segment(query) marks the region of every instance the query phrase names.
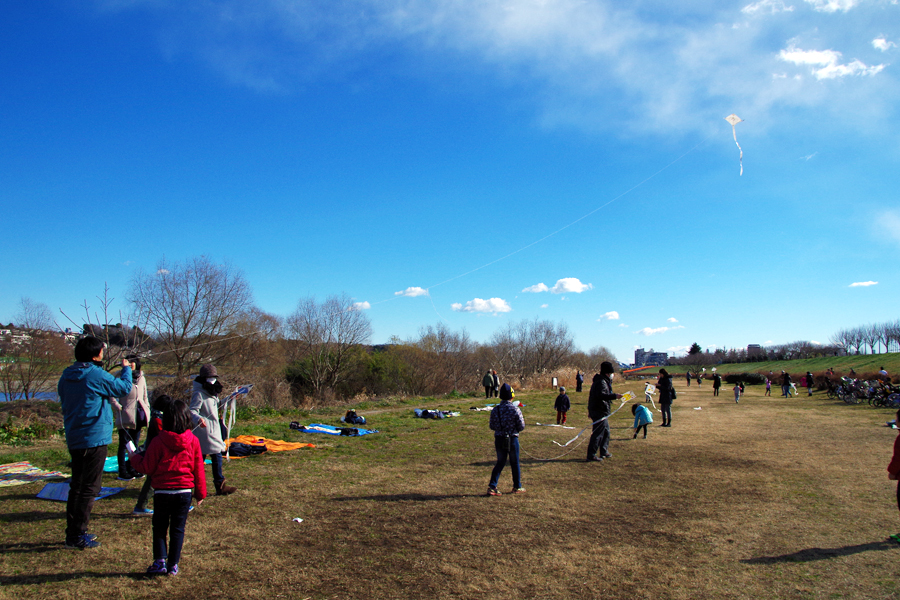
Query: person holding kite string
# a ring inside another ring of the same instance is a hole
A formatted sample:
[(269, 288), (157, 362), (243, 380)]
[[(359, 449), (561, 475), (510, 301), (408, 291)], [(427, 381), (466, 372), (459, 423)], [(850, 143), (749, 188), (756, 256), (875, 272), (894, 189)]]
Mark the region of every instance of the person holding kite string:
[(494, 433), (495, 448), (497, 455), (497, 461), (492, 471), (487, 496), (497, 496), (501, 495), (497, 487), (501, 473), (508, 459), (512, 470), (513, 484), (512, 494), (524, 493), (526, 489), (522, 487), (519, 457), (520, 452), (518, 435), (525, 427), (525, 422), (521, 410), (510, 401), (514, 398), (513, 390), (509, 384), (504, 383), (500, 388), (499, 393), (500, 403), (491, 410), (489, 424)]
[(615, 375), (612, 363), (606, 360), (601, 365), (599, 373), (594, 375), (589, 393), (588, 412), (592, 422), (592, 432), (589, 443), (586, 462), (601, 461), (612, 456), (608, 450), (610, 435), (608, 417), (611, 411), (611, 400), (624, 397), (612, 391), (612, 381)]
[(222, 435), (222, 427), (219, 417), (219, 410), (223, 402), (219, 400), (218, 395), (224, 388), (218, 380), (216, 368), (211, 364), (206, 364), (201, 367), (199, 375), (193, 382), (193, 389), (190, 404), (190, 411), (194, 427), (193, 432), (198, 438), (203, 455), (209, 455), (212, 463), (213, 480), (217, 495), (226, 495), (236, 492), (237, 487), (226, 485), (222, 467), (222, 456), (226, 449)]
[[(664, 368), (659, 370), (659, 380), (656, 386), (660, 391), (660, 409), (662, 413), (663, 420), (662, 427), (671, 427), (672, 416), (671, 415), (671, 405), (675, 397), (675, 391), (672, 382), (672, 378)], [(699, 385), (700, 377), (697, 380)]]

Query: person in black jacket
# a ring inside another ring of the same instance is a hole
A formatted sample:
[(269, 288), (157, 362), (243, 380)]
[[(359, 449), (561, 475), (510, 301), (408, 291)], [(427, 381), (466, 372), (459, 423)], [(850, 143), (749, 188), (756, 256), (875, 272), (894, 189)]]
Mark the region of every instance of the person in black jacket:
[(570, 400), (566, 393), (565, 387), (559, 387), (559, 394), (555, 400), (554, 407), (557, 412), (557, 425), (565, 425), (567, 418), (567, 413), (570, 408)]
[(593, 424), (586, 461), (601, 461), (606, 458), (611, 458), (608, 448), (610, 433), (608, 419), (611, 409), (611, 400), (623, 398), (621, 394), (615, 394), (612, 390), (612, 380), (614, 376), (614, 368), (610, 362), (604, 361), (601, 365), (600, 372), (593, 377), (592, 383), (589, 394), (588, 407), (588, 412)]
[(675, 394), (671, 376), (667, 372), (664, 368), (659, 370), (659, 380), (656, 386), (660, 393), (660, 407), (663, 419), (662, 427), (670, 427), (672, 418), (671, 415), (671, 405)]

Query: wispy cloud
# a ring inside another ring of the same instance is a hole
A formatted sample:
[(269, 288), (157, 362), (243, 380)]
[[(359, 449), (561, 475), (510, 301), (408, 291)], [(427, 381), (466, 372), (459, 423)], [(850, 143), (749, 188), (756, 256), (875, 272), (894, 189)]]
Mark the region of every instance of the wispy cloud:
[(539, 283), (525, 288), (521, 292), (530, 293), (537, 293), (546, 292), (550, 289), (543, 283)]
[(674, 323), (678, 323), (678, 321), (676, 318), (672, 317), (671, 317), (667, 319), (667, 322)]
[(459, 303), (455, 303), (451, 305), (452, 310), (457, 312), (480, 313), (489, 313), (493, 314), (510, 312), (512, 309), (506, 301), (500, 298), (492, 298), (485, 300), (480, 298), (476, 298), (463, 304)]
[(158, 275), (166, 275), (170, 273), (171, 272), (167, 269), (161, 268), (162, 269), (158, 269), (156, 273)]
[(422, 296), (427, 296), (429, 292), (425, 289), (420, 287), (408, 287), (406, 290), (400, 291), (394, 293), (395, 296), (415, 297)]
[(609, 311), (600, 316), (601, 317), (596, 320), (600, 321), (609, 320), (618, 320), (620, 317), (618, 311)]
[(646, 336), (650, 336), (662, 333), (669, 331), (680, 329), (684, 329), (684, 326), (677, 326), (675, 327), (664, 327), (654, 328), (646, 327), (635, 332), (637, 334)]
[(878, 282), (874, 281), (866, 281), (864, 282), (855, 282), (849, 285), (849, 287), (853, 288), (854, 287), (866, 287), (873, 286), (878, 284)]
[(883, 52), (898, 46), (894, 42), (886, 40), (882, 35), (881, 37), (874, 39), (872, 42), (873, 47)]
[(543, 309), (550, 307), (549, 306), (549, 304), (543, 304), (539, 307)]
[(873, 222), (873, 228), (878, 236), (900, 243), (900, 211), (894, 210), (882, 211)]
[(812, 152), (814, 153), (801, 157), (802, 159), (808, 161), (817, 155), (818, 152)]
[(673, 356), (682, 355), (687, 354), (690, 349), (690, 346), (674, 346), (666, 349), (667, 353)]
[(630, 327), (627, 324), (622, 323), (617, 326), (625, 328)]
[(831, 13), (839, 11), (848, 11), (858, 4), (858, 0), (804, 0), (809, 4), (818, 12), (822, 12)]
[(752, 15), (758, 13), (776, 14), (782, 12), (792, 12), (795, 8), (792, 6), (786, 6), (782, 0), (760, 0), (759, 2), (755, 2), (745, 6), (740, 10), (745, 14)]
[(779, 56), (780, 60), (801, 66), (810, 66), (813, 76), (817, 79), (832, 79), (854, 75), (874, 75), (882, 71), (885, 66), (884, 64), (869, 66), (858, 60), (854, 60), (847, 64), (839, 64), (843, 53), (833, 50), (801, 50), (792, 45), (780, 51)]
[(367, 301), (363, 301), (361, 302), (357, 302), (353, 303), (353, 308), (356, 310), (366, 310), (371, 308), (371, 304)]

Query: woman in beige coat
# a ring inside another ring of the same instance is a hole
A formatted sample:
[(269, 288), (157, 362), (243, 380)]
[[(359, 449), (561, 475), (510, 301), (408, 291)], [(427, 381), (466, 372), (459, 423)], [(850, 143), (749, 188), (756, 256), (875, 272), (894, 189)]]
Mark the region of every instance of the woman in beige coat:
[(132, 388), (129, 394), (118, 399), (119, 408), (116, 412), (115, 426), (118, 430), (119, 444), (117, 455), (119, 480), (129, 480), (144, 477), (133, 469), (126, 459), (126, 445), (128, 441), (134, 442), (135, 446), (139, 446), (141, 429), (147, 425), (147, 421), (150, 411), (146, 382), (143, 374), (140, 358), (130, 354), (127, 358), (132, 364)]
[(222, 435), (222, 428), (219, 417), (221, 402), (218, 396), (222, 390), (222, 385), (218, 381), (216, 368), (211, 364), (206, 364), (201, 367), (199, 375), (193, 382), (193, 389), (190, 404), (190, 411), (194, 426), (193, 431), (200, 443), (201, 451), (204, 456), (209, 455), (212, 463), (212, 469), (213, 479), (217, 495), (226, 495), (238, 491), (236, 487), (226, 485), (222, 467), (222, 456), (226, 449)]

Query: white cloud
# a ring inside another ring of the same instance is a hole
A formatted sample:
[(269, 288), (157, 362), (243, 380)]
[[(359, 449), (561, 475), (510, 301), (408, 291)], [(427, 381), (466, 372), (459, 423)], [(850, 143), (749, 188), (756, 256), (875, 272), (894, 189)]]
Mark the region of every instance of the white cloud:
[(848, 11), (858, 4), (858, 0), (804, 0), (809, 4), (818, 12), (824, 12), (831, 13), (839, 11)]
[(170, 273), (171, 272), (167, 269), (161, 268), (162, 269), (158, 269), (156, 273), (158, 275), (166, 275)]
[(817, 152), (812, 152), (814, 153), (801, 157), (801, 158), (807, 161), (811, 160), (811, 159), (817, 155)]
[(554, 294), (570, 293), (580, 293), (592, 289), (592, 284), (582, 284), (580, 280), (576, 278), (564, 278), (558, 280), (554, 286), (550, 291)]
[(676, 318), (672, 317), (671, 317), (667, 319), (667, 322), (674, 323), (678, 323), (678, 321)]
[(893, 42), (886, 40), (886, 38), (882, 36), (873, 40), (872, 43), (873, 47), (883, 52), (888, 50), (891, 48), (898, 46)]
[(420, 287), (408, 287), (406, 290), (395, 292), (395, 296), (415, 297), (420, 296), (428, 296), (428, 290)]
[(451, 305), (452, 310), (458, 312), (483, 313), (490, 313), (495, 314), (509, 312), (512, 310), (508, 303), (504, 300), (500, 298), (491, 298), (487, 300), (476, 298), (464, 304), (456, 303)]
[(620, 326), (618, 327), (622, 327), (625, 328), (630, 327), (626, 324), (622, 323), (618, 325)]
[(635, 333), (646, 336), (657, 335), (655, 334), (666, 333), (664, 332), (680, 329), (684, 329), (684, 326), (677, 326), (675, 327), (664, 327), (654, 328), (646, 327), (642, 329), (635, 332)]
[(831, 79), (853, 75), (874, 75), (882, 71), (886, 65), (868, 66), (856, 59), (847, 64), (838, 64), (843, 53), (833, 50), (801, 50), (790, 44), (789, 48), (780, 50), (779, 56), (780, 60), (798, 65), (812, 67), (811, 72), (817, 80)]
[(669, 355), (675, 356), (685, 354), (687, 354), (690, 349), (690, 346), (674, 346), (670, 347), (666, 350)]
[(366, 310), (371, 308), (371, 304), (367, 301), (363, 301), (361, 302), (357, 302), (353, 303), (353, 308), (356, 310)]
[(549, 304), (543, 304), (539, 307), (543, 309), (550, 307), (549, 306)]
[(537, 293), (546, 292), (550, 289), (543, 283), (539, 283), (534, 285), (533, 285), (522, 290), (522, 292), (533, 293)]
[(599, 317), (598, 321), (610, 320), (618, 320), (620, 317), (618, 311), (609, 311)]
[(855, 282), (849, 285), (849, 287), (867, 287), (871, 286), (876, 285), (879, 283), (875, 281), (867, 281), (865, 282)]
[(750, 15), (755, 14), (759, 12), (764, 13), (774, 14), (782, 12), (792, 12), (795, 8), (792, 6), (786, 6), (782, 0), (761, 0), (759, 1), (748, 5), (742, 8), (741, 12)]

